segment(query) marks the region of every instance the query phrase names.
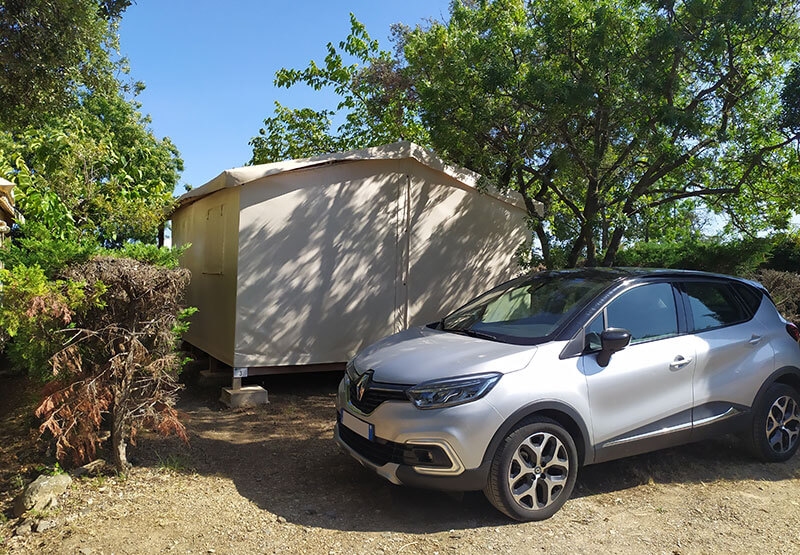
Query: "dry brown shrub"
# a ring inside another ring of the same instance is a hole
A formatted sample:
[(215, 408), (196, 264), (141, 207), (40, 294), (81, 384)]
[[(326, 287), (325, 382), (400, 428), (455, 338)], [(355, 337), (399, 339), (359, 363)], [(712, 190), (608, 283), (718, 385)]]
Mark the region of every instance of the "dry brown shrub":
[(176, 350), (175, 328), (179, 321), (182, 297), (190, 278), (189, 270), (164, 268), (124, 258), (98, 257), (85, 263), (67, 268), (61, 278), (86, 282), (88, 295), (99, 288), (107, 289), (102, 296), (105, 305), (90, 308), (86, 313), (71, 315), (74, 326), (60, 331), (64, 336), (64, 347), (52, 357), (51, 363), (55, 381), (48, 385), (45, 398), (35, 413), (44, 420), (39, 431), (50, 433), (55, 440), (58, 459), (79, 463), (93, 458), (108, 434), (103, 427), (110, 426), (112, 459), (118, 470), (123, 471), (128, 467), (126, 452), (128, 442), (133, 442), (138, 428), (149, 428), (166, 434), (174, 433), (186, 440), (185, 430), (174, 407), (180, 385), (177, 380), (181, 359)]
[(795, 323), (800, 323), (800, 274), (788, 272), (765, 269), (759, 271), (750, 277), (764, 285), (769, 292), (779, 311), (788, 321)]

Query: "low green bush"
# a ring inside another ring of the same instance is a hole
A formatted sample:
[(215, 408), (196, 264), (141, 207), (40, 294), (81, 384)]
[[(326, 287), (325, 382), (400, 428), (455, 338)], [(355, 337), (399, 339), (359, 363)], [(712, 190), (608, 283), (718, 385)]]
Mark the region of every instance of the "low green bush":
[(178, 247), (159, 247), (155, 245), (135, 242), (125, 244), (119, 248), (113, 249), (101, 249), (98, 254), (106, 256), (128, 258), (141, 262), (171, 269), (175, 269), (179, 267), (179, 258), (189, 247), (189, 245)]
[(698, 270), (735, 275), (751, 274), (771, 261), (774, 244), (770, 238), (760, 238), (724, 241), (712, 238), (694, 239), (678, 242), (642, 242), (623, 250), (618, 254), (615, 265), (625, 266)]
[(12, 268), (0, 270), (0, 279), (3, 283), (2, 300), (0, 307), (0, 328), (3, 332), (3, 342), (8, 358), (14, 367), (44, 382), (53, 377), (50, 366), (50, 358), (67, 340), (69, 328), (74, 325), (74, 319), (91, 308), (103, 306), (102, 296), (105, 291), (102, 285), (87, 293), (84, 282), (69, 279), (50, 280), (41, 267), (18, 264)]
[(14, 268), (18, 266), (24, 266), (30, 268), (39, 267), (47, 278), (53, 279), (57, 273), (69, 264), (82, 263), (98, 252), (99, 246), (93, 238), (88, 236), (82, 236), (76, 232), (68, 233), (66, 238), (59, 236), (42, 224), (37, 222), (30, 222), (14, 232), (12, 239), (0, 252), (0, 259), (6, 268)]

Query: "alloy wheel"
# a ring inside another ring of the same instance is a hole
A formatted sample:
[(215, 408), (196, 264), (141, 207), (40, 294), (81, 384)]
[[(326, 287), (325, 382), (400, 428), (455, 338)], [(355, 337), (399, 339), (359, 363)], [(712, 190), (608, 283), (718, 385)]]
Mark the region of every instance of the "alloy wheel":
[(786, 394), (777, 398), (771, 406), (767, 416), (766, 427), (766, 433), (768, 442), (773, 451), (781, 454), (789, 451), (796, 445), (800, 431), (800, 408), (795, 400)]
[(553, 503), (564, 489), (569, 473), (569, 459), (566, 447), (559, 438), (552, 434), (544, 432), (539, 432), (530, 436), (519, 445), (511, 460), (508, 471), (508, 485), (515, 502), (525, 509), (542, 509)]

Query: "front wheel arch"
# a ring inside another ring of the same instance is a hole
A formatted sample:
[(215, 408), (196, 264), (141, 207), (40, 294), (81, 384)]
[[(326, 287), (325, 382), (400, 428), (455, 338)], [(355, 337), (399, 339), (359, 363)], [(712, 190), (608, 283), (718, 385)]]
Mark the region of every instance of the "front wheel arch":
[(538, 416), (549, 418), (555, 421), (567, 430), (572, 437), (578, 451), (578, 462), (580, 466), (591, 464), (594, 459), (594, 451), (586, 424), (576, 409), (560, 401), (550, 400), (544, 400), (531, 403), (519, 409), (506, 419), (493, 436), (483, 456), (482, 467), (488, 467), (499, 445), (512, 430), (524, 425), (528, 419)]

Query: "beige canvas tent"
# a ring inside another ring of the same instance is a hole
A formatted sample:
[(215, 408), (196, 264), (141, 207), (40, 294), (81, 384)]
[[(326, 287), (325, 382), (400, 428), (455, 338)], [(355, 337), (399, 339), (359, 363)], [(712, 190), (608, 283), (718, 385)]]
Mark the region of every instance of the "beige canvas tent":
[(409, 326), (433, 321), (480, 293), (518, 273), (514, 260), (515, 251), (528, 239), (523, 200), (518, 196), (476, 190), (478, 174), (450, 166), (415, 143), (400, 143), (312, 158), (227, 170), (208, 183), (183, 195), (173, 216), (173, 244), (192, 243), (181, 262), (193, 272), (187, 303), (198, 308), (185, 340), (233, 368), (236, 376), (292, 371), (347, 361), (362, 347)]

